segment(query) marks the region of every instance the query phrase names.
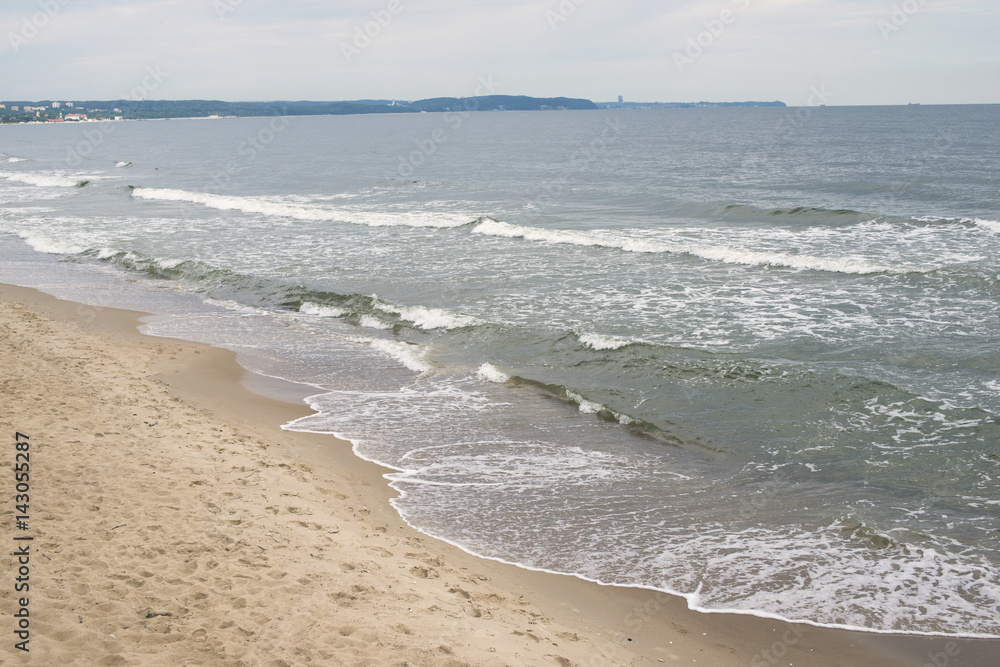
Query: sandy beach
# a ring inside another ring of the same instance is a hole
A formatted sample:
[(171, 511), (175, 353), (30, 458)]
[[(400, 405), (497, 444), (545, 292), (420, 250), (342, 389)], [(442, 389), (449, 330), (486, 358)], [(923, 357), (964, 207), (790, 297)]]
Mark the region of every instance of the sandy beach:
[[(139, 313), (82, 306), (27, 289), (0, 286), (0, 362), (3, 367), (0, 531), (8, 554), (28, 546), (26, 590), (15, 591), (19, 556), (7, 556), (2, 588), (0, 665), (562, 665), (599, 666), (673, 663), (716, 665), (990, 665), (997, 643), (933, 637), (898, 637), (815, 628), (747, 616), (692, 613), (681, 599), (650, 591), (608, 587), (477, 558), (407, 527), (388, 503), (391, 495), (381, 468), (354, 457), (350, 444), (327, 436), (282, 431), (280, 425), (307, 413), (304, 389), (245, 373), (231, 352), (177, 340), (146, 337), (138, 333)], [(30, 453), (30, 500), (22, 513), (15, 501), (16, 440)]]

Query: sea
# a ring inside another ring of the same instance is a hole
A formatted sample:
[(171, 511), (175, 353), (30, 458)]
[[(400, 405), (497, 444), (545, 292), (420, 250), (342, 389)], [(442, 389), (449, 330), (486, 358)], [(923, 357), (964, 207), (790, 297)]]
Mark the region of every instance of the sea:
[(4, 126), (0, 130), (0, 279), (98, 307), (113, 306), (148, 311), (143, 331), (229, 347), (247, 370), (307, 385), (315, 414), (284, 425), (285, 429), (335, 434), (351, 442), (358, 456), (387, 466), (399, 516), (419, 530), (484, 557), (598, 581), (678, 594), (696, 611), (743, 613), (867, 631), (1000, 638), (1000, 106), (909, 106), (482, 112), (180, 120)]

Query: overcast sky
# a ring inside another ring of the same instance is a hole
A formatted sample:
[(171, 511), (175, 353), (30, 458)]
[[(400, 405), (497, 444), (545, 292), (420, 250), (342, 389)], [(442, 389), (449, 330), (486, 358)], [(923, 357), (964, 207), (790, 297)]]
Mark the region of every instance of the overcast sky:
[(1000, 103), (1000, 1), (984, 0), (384, 0), (3, 0), (0, 10), (0, 100), (100, 100), (145, 96), (151, 99), (293, 100), (412, 99), (491, 92), (480, 81), (492, 81), (497, 94), (583, 97), (598, 101), (701, 101), (781, 100), (791, 105), (815, 104), (814, 91), (822, 91), (828, 105)]

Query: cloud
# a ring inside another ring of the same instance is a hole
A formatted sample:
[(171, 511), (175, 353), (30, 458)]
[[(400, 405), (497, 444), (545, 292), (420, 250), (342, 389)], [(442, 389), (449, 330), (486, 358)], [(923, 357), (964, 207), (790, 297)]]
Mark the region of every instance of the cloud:
[[(992, 45), (1000, 28), (1000, 7), (992, 0), (928, 0), (910, 15), (886, 37), (878, 22), (893, 21), (894, 1), (846, 0), (739, 0), (662, 2), (631, 0), (614, 3), (593, 0), (344, 0), (50, 0), (61, 7), (15, 52), (9, 41), (39, 9), (39, 0), (8, 0), (0, 11), (0, 63), (5, 68), (0, 94), (3, 99), (113, 98), (130, 89), (148, 66), (160, 66), (172, 75), (155, 93), (166, 98), (199, 97), (230, 99), (347, 99), (365, 97), (413, 98), (465, 94), (479, 76), (492, 74), (505, 83), (505, 93), (560, 94), (607, 100), (618, 96), (649, 100), (731, 100), (746, 97), (799, 99), (810, 86), (833, 80), (843, 87), (836, 103), (905, 103), (918, 95), (926, 102), (999, 102), (997, 88), (985, 85), (996, 73), (1000, 55)], [(693, 39), (705, 42), (700, 56), (681, 73), (675, 65), (674, 54), (683, 53)], [(353, 46), (359, 31), (370, 33), (366, 45), (349, 59), (343, 45)], [(386, 23), (390, 1), (398, 8)]]

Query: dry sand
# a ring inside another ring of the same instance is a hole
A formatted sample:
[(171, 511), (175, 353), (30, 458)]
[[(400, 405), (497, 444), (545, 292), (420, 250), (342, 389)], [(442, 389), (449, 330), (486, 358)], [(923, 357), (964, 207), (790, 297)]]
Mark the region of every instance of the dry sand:
[[(681, 599), (648, 591), (608, 587), (477, 558), (405, 526), (391, 507), (383, 469), (355, 458), (348, 444), (328, 436), (281, 431), (279, 425), (308, 412), (303, 404), (266, 398), (244, 388), (250, 379), (229, 352), (182, 341), (144, 337), (136, 332), (138, 314), (66, 303), (31, 290), (0, 285), (0, 538), (8, 554), (30, 543), (30, 592), (15, 593), (16, 557), (6, 557), (0, 589), (0, 665), (556, 665), (605, 666), (673, 663), (711, 665), (934, 665), (988, 665), (996, 643), (879, 636), (792, 625), (754, 617), (690, 612)], [(16, 530), (14, 463), (16, 432), (30, 436), (30, 501), (27, 530)], [(15, 649), (20, 597), (28, 597), (30, 653)], [(268, 390), (299, 398), (307, 392), (272, 382)]]

